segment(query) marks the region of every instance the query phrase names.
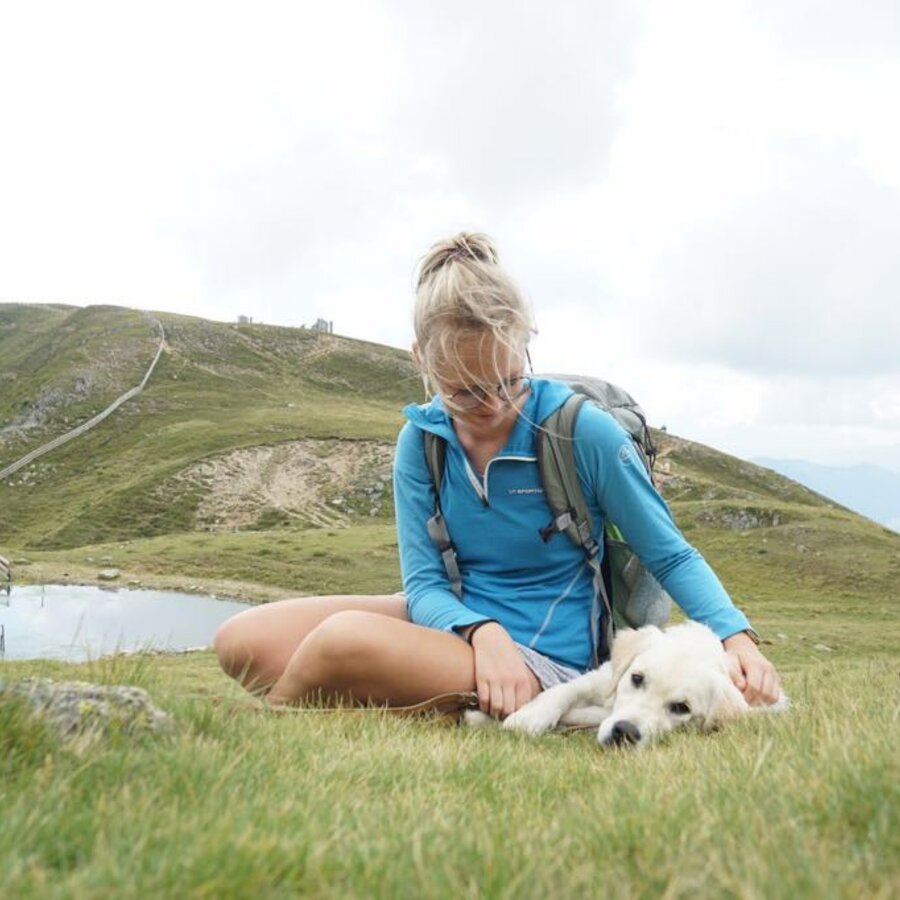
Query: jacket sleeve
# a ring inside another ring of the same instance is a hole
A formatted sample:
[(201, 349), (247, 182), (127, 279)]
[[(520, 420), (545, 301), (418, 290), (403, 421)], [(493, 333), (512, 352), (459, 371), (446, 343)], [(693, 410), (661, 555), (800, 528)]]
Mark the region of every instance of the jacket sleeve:
[(422, 431), (408, 422), (401, 431), (397, 443), (394, 465), (394, 497), (400, 561), (409, 619), (414, 623), (447, 631), (485, 620), (485, 616), (467, 608), (451, 590), (449, 579), (438, 551), (428, 535), (426, 523), (435, 511), (435, 490), (425, 459)]
[(751, 627), (746, 616), (736, 608), (718, 577), (700, 553), (688, 543), (675, 524), (668, 506), (653, 485), (634, 447), (630, 437), (610, 415), (587, 403), (579, 415), (575, 430), (575, 455), (583, 486), (594, 497), (602, 512), (619, 528), (626, 540), (647, 568), (689, 617), (707, 625), (722, 639)]

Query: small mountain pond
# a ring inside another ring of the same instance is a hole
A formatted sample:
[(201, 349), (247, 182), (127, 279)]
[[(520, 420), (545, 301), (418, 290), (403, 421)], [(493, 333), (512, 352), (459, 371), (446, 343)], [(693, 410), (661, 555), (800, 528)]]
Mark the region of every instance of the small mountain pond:
[(204, 596), (153, 590), (117, 590), (81, 585), (13, 585), (10, 594), (0, 593), (0, 659), (52, 659), (80, 662), (118, 651), (153, 650), (180, 650), (209, 646), (219, 624), (251, 605)]

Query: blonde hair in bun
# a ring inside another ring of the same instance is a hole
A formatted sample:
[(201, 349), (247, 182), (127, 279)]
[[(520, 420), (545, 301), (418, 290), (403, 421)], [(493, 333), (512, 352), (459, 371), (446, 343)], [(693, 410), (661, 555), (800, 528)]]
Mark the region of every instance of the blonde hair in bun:
[(432, 246), (418, 266), (414, 316), (416, 357), (427, 392), (436, 393), (435, 368), (451, 369), (466, 384), (477, 384), (460, 359), (458, 347), (461, 340), (481, 339), (485, 348), (492, 347), (498, 376), (493, 384), (499, 383), (504, 376), (499, 371), (497, 351), (503, 347), (515, 355), (522, 355), (535, 328), (530, 306), (518, 288), (499, 264), (499, 256), (491, 239), (485, 233), (461, 232)]

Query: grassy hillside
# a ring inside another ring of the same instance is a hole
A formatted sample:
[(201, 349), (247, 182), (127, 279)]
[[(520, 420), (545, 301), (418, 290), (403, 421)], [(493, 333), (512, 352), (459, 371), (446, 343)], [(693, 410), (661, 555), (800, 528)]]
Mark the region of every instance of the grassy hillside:
[[(308, 439), (392, 441), (400, 424), (399, 406), (417, 395), (417, 378), (405, 352), (310, 331), (254, 325), (236, 326), (159, 313), (167, 334), (167, 347), (146, 390), (92, 432), (24, 469), (0, 486), (0, 545), (7, 547), (73, 547), (104, 540), (137, 538), (192, 530), (205, 487), (199, 482), (182, 483), (177, 476), (192, 464), (236, 449)], [(16, 348), (0, 361), (0, 377), (15, 384), (20, 403), (36, 403), (50, 383), (64, 395), (27, 446), (20, 440), (0, 461), (3, 466), (64, 429), (62, 421), (72, 422), (73, 389), (55, 362), (50, 375), (30, 360), (45, 357), (70, 334), (71, 315), (24, 327), (31, 307), (12, 307), (18, 325), (6, 335), (21, 335), (29, 353), (23, 354)], [(113, 389), (90, 395), (92, 411), (139, 381), (156, 345), (145, 318), (127, 311), (114, 311), (112, 318), (137, 315), (148, 335), (143, 347), (129, 345), (133, 366), (114, 369), (118, 379)], [(109, 372), (110, 347), (83, 352), (93, 362), (80, 364), (92, 384), (100, 382), (99, 372)], [(47, 329), (45, 348), (35, 334), (41, 326)], [(98, 308), (89, 319), (106, 316), (105, 308)], [(8, 306), (0, 306), (0, 317), (7, 315)]]
[(0, 304), (0, 468), (37, 446), (68, 430), (107, 406), (117, 396), (139, 382), (152, 359), (159, 341), (155, 327), (146, 315), (137, 311), (107, 306), (79, 308), (56, 305)]
[[(0, 777), (5, 788), (0, 844), (5, 893), (17, 897), (598, 897), (894, 897), (900, 892), (900, 699), (897, 688), (900, 537), (779, 476), (673, 435), (659, 434), (661, 486), (688, 538), (701, 549), (762, 633), (794, 704), (784, 717), (753, 716), (716, 735), (677, 734), (644, 754), (602, 753), (589, 733), (529, 740), (502, 732), (472, 732), (367, 712), (267, 714), (251, 704), (220, 671), (212, 654), (112, 657), (84, 664), (0, 661), (0, 681), (29, 675), (142, 685), (174, 719), (171, 735), (134, 741), (118, 734), (87, 752), (57, 742), (12, 703), (0, 704)], [(161, 314), (169, 345), (146, 391), (91, 433), (0, 483), (0, 552), (13, 558), (19, 581), (95, 581), (100, 568), (119, 567), (122, 581), (265, 600), (304, 593), (385, 592), (399, 585), (387, 470), (402, 405), (422, 392), (404, 352), (296, 329), (231, 325)], [(2, 398), (0, 468), (139, 381), (155, 349), (154, 330), (139, 312), (101, 308), (0, 306), (0, 385), (16, 388)]]

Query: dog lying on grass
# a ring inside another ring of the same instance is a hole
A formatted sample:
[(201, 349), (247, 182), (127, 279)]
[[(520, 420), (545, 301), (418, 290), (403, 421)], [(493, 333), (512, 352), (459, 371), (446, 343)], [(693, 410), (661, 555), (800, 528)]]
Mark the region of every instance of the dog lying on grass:
[[(726, 654), (721, 642), (708, 627), (693, 621), (661, 630), (654, 626), (620, 631), (615, 638), (610, 660), (597, 669), (567, 683), (547, 689), (503, 721), (503, 728), (533, 735), (561, 726), (598, 727), (599, 743), (605, 747), (624, 746), (641, 747), (670, 730), (689, 726), (712, 731), (752, 710), (731, 680)], [(785, 709), (788, 701), (784, 694), (774, 706), (765, 708), (771, 711)], [(480, 714), (468, 714), (467, 721), (477, 725)]]

